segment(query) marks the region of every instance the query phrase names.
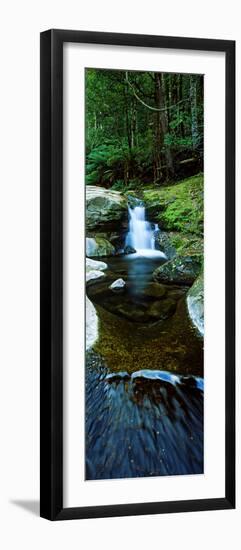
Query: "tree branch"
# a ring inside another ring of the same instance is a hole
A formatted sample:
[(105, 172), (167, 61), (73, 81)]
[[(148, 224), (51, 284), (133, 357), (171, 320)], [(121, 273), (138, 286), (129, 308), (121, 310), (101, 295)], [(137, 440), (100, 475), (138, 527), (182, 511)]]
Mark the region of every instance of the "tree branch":
[(127, 72), (126, 73), (126, 81), (132, 90), (134, 95), (139, 102), (144, 106), (149, 109), (153, 111), (161, 112), (164, 111), (174, 108), (178, 105), (185, 102), (189, 101), (189, 98), (178, 102), (173, 105), (166, 107), (158, 109), (160, 108), (157, 108), (153, 107), (144, 102), (137, 94), (133, 85), (128, 79)]

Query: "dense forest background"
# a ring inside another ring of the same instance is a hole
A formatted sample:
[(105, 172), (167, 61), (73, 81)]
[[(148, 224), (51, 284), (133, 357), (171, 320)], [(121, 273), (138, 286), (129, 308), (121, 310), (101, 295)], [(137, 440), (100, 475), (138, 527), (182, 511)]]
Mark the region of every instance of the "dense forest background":
[(203, 170), (203, 75), (128, 71), (97, 69), (86, 69), (86, 183), (115, 189), (120, 191), (137, 187), (141, 184), (151, 183), (157, 185), (164, 185), (195, 174)]

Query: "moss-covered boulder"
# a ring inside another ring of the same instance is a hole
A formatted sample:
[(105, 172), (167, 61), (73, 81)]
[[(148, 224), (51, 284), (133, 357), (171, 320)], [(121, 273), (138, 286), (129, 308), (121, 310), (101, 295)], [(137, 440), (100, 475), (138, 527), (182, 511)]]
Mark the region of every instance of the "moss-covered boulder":
[(86, 238), (86, 255), (90, 258), (94, 257), (111, 256), (115, 254), (115, 249), (114, 247), (108, 240), (101, 237), (97, 237), (95, 238)]
[(205, 334), (204, 333), (204, 283), (203, 272), (196, 280), (192, 286), (189, 290), (187, 296), (187, 303), (189, 315), (193, 323), (197, 328), (201, 335)]
[(199, 236), (203, 236), (203, 203), (204, 199), (203, 190), (203, 174), (186, 179), (174, 185), (160, 187), (156, 188), (151, 187), (143, 190), (143, 198), (149, 219), (158, 222), (163, 230), (172, 231), (179, 231), (185, 233), (192, 233)]
[(161, 282), (172, 284), (180, 284), (191, 285), (199, 275), (202, 268), (202, 255), (196, 254), (192, 255), (178, 256), (170, 260), (161, 266), (156, 269), (153, 274), (154, 281)]
[(95, 186), (86, 186), (86, 227), (87, 231), (101, 230), (108, 231), (116, 228), (118, 231), (120, 228), (120, 223), (128, 218), (127, 205), (127, 198), (122, 193)]
[(179, 255), (184, 255), (203, 254), (203, 238), (193, 234), (188, 233), (159, 231), (155, 237), (155, 244), (157, 248), (164, 252), (168, 259), (172, 259)]

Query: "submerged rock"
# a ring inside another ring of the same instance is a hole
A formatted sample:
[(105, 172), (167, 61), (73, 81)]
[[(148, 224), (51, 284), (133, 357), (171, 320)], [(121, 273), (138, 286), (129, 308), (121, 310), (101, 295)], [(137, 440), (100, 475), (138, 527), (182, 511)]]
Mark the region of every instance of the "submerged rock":
[(204, 335), (204, 287), (203, 274), (201, 274), (194, 283), (190, 289), (187, 295), (187, 301), (188, 311), (191, 319), (193, 323), (197, 328), (201, 335)]
[(93, 345), (94, 345), (98, 338), (98, 319), (96, 311), (94, 306), (87, 296), (86, 297), (86, 350), (87, 350), (91, 349)]
[(148, 308), (148, 312), (147, 312), (149, 316), (154, 318), (155, 319), (159, 319), (164, 320), (172, 316), (176, 309), (176, 303), (175, 301), (168, 298), (160, 301), (156, 301)]
[(114, 291), (119, 291), (124, 289), (126, 285), (125, 281), (121, 278), (119, 278), (112, 283), (109, 288)]
[(88, 257), (109, 256), (114, 255), (115, 253), (115, 249), (113, 245), (107, 240), (101, 237), (91, 238), (87, 237), (86, 240), (86, 254)]
[(127, 198), (119, 192), (106, 189), (102, 187), (92, 186), (86, 186), (86, 224), (87, 230), (99, 229), (104, 228), (109, 229), (117, 227), (118, 230), (120, 222), (127, 219)]
[(141, 305), (136, 304), (132, 303), (123, 303), (116, 306), (116, 313), (119, 314), (129, 320), (133, 322), (145, 322), (149, 320), (149, 316), (146, 313), (146, 312), (145, 308)]
[(159, 267), (154, 271), (153, 276), (154, 280), (163, 282), (167, 283), (184, 284), (191, 285), (195, 280), (198, 276), (201, 270), (202, 266), (202, 255), (200, 254), (193, 255), (179, 256), (167, 262), (163, 265)]
[(163, 285), (159, 283), (152, 282), (148, 284), (139, 292), (140, 296), (148, 297), (153, 298), (159, 298), (163, 297), (166, 293), (166, 287)]

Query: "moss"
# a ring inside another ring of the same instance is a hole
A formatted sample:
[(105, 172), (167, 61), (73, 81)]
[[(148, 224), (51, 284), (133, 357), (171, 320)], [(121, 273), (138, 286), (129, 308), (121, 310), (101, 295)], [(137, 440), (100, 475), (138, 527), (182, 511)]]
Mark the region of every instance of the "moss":
[(198, 237), (192, 237), (194, 236), (189, 234), (185, 235), (182, 234), (175, 236), (172, 239), (172, 243), (173, 245), (176, 249), (177, 253), (184, 256), (188, 255), (203, 254), (203, 239)]
[(154, 280), (163, 282), (167, 284), (173, 283), (178, 284), (185, 284), (189, 285), (193, 283), (200, 273), (202, 266), (202, 262), (203, 258), (202, 254), (192, 254), (188, 253), (185, 255), (179, 255), (156, 269), (153, 274)]
[(87, 256), (92, 257), (112, 256), (115, 252), (115, 249), (113, 245), (107, 240), (104, 238), (95, 236), (97, 237), (93, 238), (87, 238), (86, 241), (86, 250)]
[(157, 189), (150, 188), (143, 191), (143, 199), (146, 205), (147, 210), (151, 215), (155, 214), (155, 218), (160, 224), (162, 229), (179, 231), (187, 233), (192, 233), (201, 236), (203, 233), (203, 174), (186, 179), (174, 185)]

